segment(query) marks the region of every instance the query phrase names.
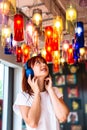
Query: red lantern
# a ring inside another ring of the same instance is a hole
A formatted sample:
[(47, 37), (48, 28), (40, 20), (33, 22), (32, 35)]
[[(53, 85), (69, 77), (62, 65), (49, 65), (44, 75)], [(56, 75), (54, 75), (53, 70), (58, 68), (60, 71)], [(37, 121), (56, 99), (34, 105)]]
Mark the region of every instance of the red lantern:
[(52, 57), (51, 53), (48, 53), (47, 51), (46, 56), (46, 61), (48, 62), (52, 62)]
[(23, 27), (24, 25), (23, 16), (20, 14), (16, 14), (14, 17), (14, 40), (17, 41), (23, 41), (24, 39), (24, 31)]
[(22, 62), (22, 51), (20, 46), (17, 46), (16, 50), (16, 54), (17, 62)]
[(51, 26), (47, 26), (46, 28), (45, 26), (45, 37), (49, 38), (53, 37), (53, 28)]
[(54, 38), (52, 44), (52, 49), (53, 51), (57, 51), (59, 49), (58, 44), (58, 38)]

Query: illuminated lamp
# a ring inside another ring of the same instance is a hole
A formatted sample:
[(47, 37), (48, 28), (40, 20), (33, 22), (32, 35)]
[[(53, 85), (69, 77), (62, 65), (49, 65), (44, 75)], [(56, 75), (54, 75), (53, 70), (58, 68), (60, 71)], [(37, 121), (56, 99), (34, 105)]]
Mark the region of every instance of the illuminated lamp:
[(46, 59), (46, 49), (44, 47), (41, 51), (41, 56)]
[(13, 41), (13, 35), (11, 34), (9, 38), (6, 39), (6, 43), (4, 49), (4, 54), (11, 54), (9, 55), (13, 54), (13, 43), (12, 45)]
[(16, 12), (16, 0), (1, 0), (0, 3), (0, 13), (6, 15), (13, 16)]
[(85, 48), (80, 48), (80, 54), (82, 57), (85, 53)]
[(31, 20), (27, 22), (26, 27), (26, 40), (28, 45), (31, 45), (33, 42), (33, 34), (35, 29), (34, 26), (33, 22)]
[(68, 40), (64, 40), (62, 43), (62, 49), (65, 51), (67, 51), (69, 47), (69, 41)]
[(69, 6), (66, 10), (66, 20), (68, 21), (72, 21), (70, 22), (75, 21), (76, 21), (77, 17), (77, 12), (75, 8), (74, 7), (73, 8), (71, 4), (70, 7)]
[(59, 49), (58, 44), (58, 38), (54, 38), (52, 42), (52, 51), (57, 51)]
[(76, 39), (79, 45), (79, 49), (80, 48), (84, 47), (84, 29), (83, 22), (77, 22), (76, 29), (75, 28)]
[(21, 46), (17, 46), (16, 51), (16, 61), (18, 62), (22, 62), (22, 51)]
[(42, 26), (42, 10), (38, 8), (36, 9), (34, 9), (33, 12), (32, 20), (35, 26)]
[(73, 48), (72, 45), (69, 45), (69, 49), (67, 51), (67, 63), (69, 64), (73, 64), (74, 62), (73, 52)]
[(2, 46), (5, 46), (6, 42), (6, 39), (9, 38), (10, 38), (11, 30), (10, 26), (6, 25), (3, 25), (1, 31), (1, 42)]
[(54, 37), (53, 36), (53, 28), (50, 26), (46, 26), (45, 29), (45, 37), (50, 38)]
[(21, 48), (22, 50), (22, 62), (25, 63), (30, 57), (30, 47), (26, 44), (22, 44)]
[(24, 28), (24, 23), (23, 16), (20, 14), (16, 14), (14, 17), (14, 40), (17, 41), (23, 41), (24, 39), (24, 29), (23, 26)]
[(55, 29), (56, 29), (59, 34), (61, 34), (63, 30), (63, 22), (61, 16), (57, 16), (54, 20), (54, 26), (53, 24), (54, 28)]
[(52, 62), (52, 57), (51, 53), (47, 52), (46, 53), (46, 61), (48, 62)]
[(53, 60), (52, 58), (53, 64), (53, 70), (55, 73), (59, 71), (60, 56), (58, 49), (57, 51), (53, 51), (52, 56)]

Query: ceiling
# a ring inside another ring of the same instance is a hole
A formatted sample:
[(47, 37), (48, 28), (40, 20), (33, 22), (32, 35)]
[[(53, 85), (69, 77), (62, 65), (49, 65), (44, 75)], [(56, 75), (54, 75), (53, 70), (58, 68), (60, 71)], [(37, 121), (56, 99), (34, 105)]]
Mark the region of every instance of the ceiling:
[[(43, 20), (42, 25), (45, 26), (49, 25), (53, 25), (53, 18), (58, 15), (61, 15), (65, 26), (65, 22), (66, 11), (67, 7), (71, 4), (76, 8), (78, 15), (77, 21), (82, 21), (84, 24), (84, 29), (85, 43), (87, 47), (87, 6), (82, 7), (79, 5), (79, 1), (81, 0), (16, 0), (16, 2), (18, 10), (19, 11), (23, 14), (25, 18), (30, 19), (32, 18), (33, 10), (33, 9), (38, 8), (40, 8), (42, 11), (42, 18)], [(13, 25), (13, 23), (12, 20), (10, 25), (14, 26)], [(82, 0), (85, 1), (86, 1), (86, 6), (87, 4), (87, 0)], [(64, 33), (65, 31), (65, 27), (64, 28)]]
[[(65, 21), (66, 8), (71, 4), (76, 8), (78, 15), (77, 21), (82, 21), (84, 24), (84, 32), (86, 33), (84, 33), (86, 40), (87, 38), (87, 0), (83, 0), (84, 2), (86, 1), (86, 6), (82, 7), (79, 4), (80, 0), (71, 0), (73, 1), (69, 0), (17, 0), (17, 6), (22, 13), (23, 13), (26, 18), (32, 18), (33, 9), (38, 8), (40, 8), (42, 11), (43, 22), (43, 26), (52, 25), (53, 23), (53, 17), (59, 15), (61, 15), (63, 19), (64, 23)], [(65, 31), (65, 28), (64, 29)]]
[[(86, 27), (87, 21), (87, 7), (83, 7), (79, 6), (79, 1), (81, 0), (71, 0), (73, 1), (69, 0), (17, 0), (17, 7), (19, 7), (21, 11), (25, 14), (26, 17), (30, 18), (32, 17), (33, 9), (36, 8), (40, 8), (42, 10), (43, 14), (43, 19), (44, 23), (46, 20), (47, 25), (50, 21), (52, 22), (52, 20), (53, 16), (58, 15), (62, 15), (63, 19), (65, 19), (65, 15), (66, 9), (71, 3), (76, 9), (78, 14), (78, 19), (76, 20), (81, 21), (85, 24)], [(87, 1), (87, 0), (83, 0), (83, 1)], [(49, 22), (47, 22), (48, 20)]]

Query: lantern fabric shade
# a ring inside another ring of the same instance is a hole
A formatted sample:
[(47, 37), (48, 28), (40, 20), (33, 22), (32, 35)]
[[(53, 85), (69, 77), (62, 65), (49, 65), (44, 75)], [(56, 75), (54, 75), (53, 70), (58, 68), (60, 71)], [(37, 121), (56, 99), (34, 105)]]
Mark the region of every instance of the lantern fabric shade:
[(24, 25), (23, 16), (20, 14), (16, 14), (14, 17), (14, 40), (17, 41), (23, 41), (24, 39), (24, 27), (23, 29)]
[(83, 22), (77, 22), (76, 31), (76, 40), (78, 43), (79, 48), (84, 47), (84, 29)]
[(66, 20), (69, 21), (76, 21), (77, 17), (77, 12), (75, 8), (74, 7), (73, 8), (71, 4), (70, 7), (66, 9)]
[(36, 26), (41, 26), (42, 24), (42, 10), (38, 8), (36, 9), (34, 9), (33, 12), (32, 20), (33, 22)]
[(0, 14), (2, 14), (12, 16), (16, 13), (16, 0), (0, 0)]

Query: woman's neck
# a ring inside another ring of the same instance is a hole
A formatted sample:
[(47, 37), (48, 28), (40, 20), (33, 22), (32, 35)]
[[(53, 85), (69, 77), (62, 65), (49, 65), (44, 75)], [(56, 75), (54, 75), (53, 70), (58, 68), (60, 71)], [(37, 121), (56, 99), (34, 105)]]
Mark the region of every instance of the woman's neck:
[(44, 80), (40, 79), (38, 79), (38, 84), (40, 88), (41, 93), (42, 92), (46, 90), (45, 89)]

